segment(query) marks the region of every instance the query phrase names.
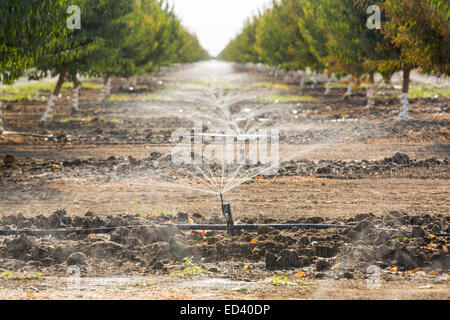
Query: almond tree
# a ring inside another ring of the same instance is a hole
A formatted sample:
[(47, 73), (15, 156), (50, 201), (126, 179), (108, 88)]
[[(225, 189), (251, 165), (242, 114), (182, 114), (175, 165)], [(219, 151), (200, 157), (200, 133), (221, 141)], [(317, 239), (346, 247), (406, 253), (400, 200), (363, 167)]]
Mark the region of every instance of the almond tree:
[[(108, 87), (109, 78), (114, 76), (127, 78), (157, 71), (160, 67), (179, 62), (192, 62), (208, 58), (208, 53), (201, 47), (197, 38), (185, 30), (171, 8), (166, 3), (153, 0), (140, 0), (133, 3), (133, 10), (122, 19), (126, 22), (125, 33), (120, 42), (120, 46), (112, 50), (108, 49), (100, 54), (93, 55), (95, 59), (91, 64), (94, 71), (105, 78), (103, 87)], [(108, 95), (108, 89), (105, 88), (103, 97)]]
[(67, 0), (1, 0), (0, 5), (0, 82), (7, 84), (11, 84), (17, 79), (23, 75), (25, 71), (34, 65), (37, 58), (47, 51), (52, 49), (57, 41), (65, 36), (67, 32), (66, 23), (67, 15), (66, 10), (67, 4)]
[[(64, 37), (66, 33), (66, 20), (67, 14), (65, 10), (67, 0), (1, 0), (0, 5), (0, 83), (11, 84), (17, 79), (24, 75), (26, 70), (35, 65), (36, 60), (46, 51), (51, 50), (58, 39)], [(3, 135), (3, 115), (2, 102), (0, 102), (0, 135)]]
[(273, 66), (280, 66), (285, 69), (298, 70), (303, 70), (312, 65), (311, 61), (315, 61), (315, 57), (309, 50), (302, 35), (298, 26), (299, 17), (303, 16), (303, 2), (296, 0), (283, 0), (279, 2), (274, 1), (272, 7), (264, 12), (257, 30), (256, 48), (259, 54), (261, 61)]
[(3, 122), (3, 103), (4, 102), (0, 101), (0, 136), (2, 136), (4, 131)]
[(59, 40), (51, 52), (41, 57), (37, 63), (37, 69), (40, 71), (32, 77), (39, 78), (46, 76), (49, 72), (52, 76), (59, 76), (56, 85), (51, 95), (45, 113), (41, 116), (41, 121), (45, 121), (53, 116), (53, 107), (65, 80), (73, 81), (77, 84), (77, 73), (89, 73), (89, 56), (98, 53), (99, 48), (104, 47), (105, 48), (114, 47), (120, 39), (121, 30), (124, 24), (117, 20), (129, 11), (133, 2), (129, 0), (79, 0), (74, 3), (80, 7), (81, 11), (82, 24), (81, 29), (72, 31), (67, 37)]
[(450, 19), (449, 2), (440, 0), (386, 0), (385, 9), (389, 19), (386, 23), (384, 30), (385, 34), (392, 39), (393, 44), (400, 50), (401, 57), (398, 61), (394, 61), (395, 66), (402, 68), (403, 72), (402, 101), (402, 105), (400, 111), (400, 116), (402, 120), (408, 120), (409, 103), (408, 99), (409, 93), (410, 73), (413, 68), (417, 67), (423, 72), (440, 76), (450, 76)]
[[(303, 14), (299, 16), (298, 25), (300, 32), (304, 40), (304, 44), (308, 47), (311, 58), (308, 62), (309, 67), (316, 71), (316, 75), (322, 72), (329, 67), (327, 42), (328, 42), (328, 35), (326, 25), (328, 20), (318, 13), (323, 5), (323, 0), (303, 1)], [(326, 88), (325, 95), (329, 94), (331, 83), (331, 70), (327, 70), (328, 79)], [(317, 83), (317, 76), (314, 79), (313, 88)]]
[(219, 58), (226, 60), (233, 61), (241, 63), (256, 62), (260, 62), (260, 59), (256, 50), (256, 33), (258, 26), (259, 21), (259, 16), (254, 16), (254, 17), (247, 19), (244, 26), (242, 31), (237, 37), (230, 41), (226, 48), (219, 54)]

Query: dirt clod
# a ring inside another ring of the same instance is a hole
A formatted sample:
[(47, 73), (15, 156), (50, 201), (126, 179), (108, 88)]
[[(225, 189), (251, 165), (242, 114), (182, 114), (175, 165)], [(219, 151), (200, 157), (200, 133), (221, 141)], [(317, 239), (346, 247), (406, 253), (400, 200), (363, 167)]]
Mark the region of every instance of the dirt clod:
[(367, 233), (375, 228), (374, 224), (370, 221), (366, 220), (362, 220), (364, 221), (359, 222), (357, 226), (354, 228), (357, 232), (366, 233)]
[(411, 236), (414, 238), (424, 238), (426, 234), (424, 230), (419, 226), (413, 226), (412, 229)]
[(318, 259), (315, 266), (316, 267), (316, 271), (323, 271), (329, 269), (331, 265), (329, 261), (325, 259)]
[(34, 246), (34, 242), (27, 236), (23, 235), (19, 237), (15, 239), (14, 239), (7, 243), (7, 250), (11, 257), (16, 258), (22, 258), (31, 251)]
[(257, 230), (257, 234), (260, 235), (266, 235), (276, 230), (274, 228), (269, 226), (266, 226), (262, 225), (264, 226), (259, 226)]
[(3, 157), (3, 163), (6, 165), (11, 165), (15, 164), (16, 160), (15, 157), (9, 154), (8, 154)]
[(75, 265), (79, 266), (88, 264), (87, 263), (87, 257), (84, 253), (80, 252), (74, 252), (76, 253), (72, 253), (67, 259), (67, 261), (66, 261), (68, 266)]

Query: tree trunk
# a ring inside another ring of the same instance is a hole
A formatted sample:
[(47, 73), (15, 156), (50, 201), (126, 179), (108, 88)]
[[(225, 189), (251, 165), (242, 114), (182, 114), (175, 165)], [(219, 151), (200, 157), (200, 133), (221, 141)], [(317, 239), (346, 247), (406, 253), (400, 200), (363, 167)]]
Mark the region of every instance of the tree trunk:
[(105, 77), (105, 81), (104, 84), (106, 87), (105, 98), (108, 98), (110, 96), (111, 90), (111, 74), (109, 73), (107, 73)]
[(66, 66), (59, 75), (59, 77), (53, 93), (54, 96), (58, 96), (63, 85), (67, 74), (69, 70), (68, 66), (67, 68)]
[(106, 73), (104, 80), (104, 84), (105, 86), (108, 82), (110, 78), (110, 73)]
[(367, 104), (366, 108), (372, 108), (375, 104), (375, 76), (374, 72), (371, 72), (369, 76), (369, 87), (368, 87), (366, 95), (367, 95)]
[[(110, 94), (110, 73), (106, 73), (102, 86), (101, 90), (99, 94), (99, 101), (104, 101)], [(127, 81), (128, 83), (128, 78)]]
[(409, 67), (405, 67), (403, 71), (403, 82), (401, 100), (402, 106), (401, 104), (400, 111), (400, 119), (403, 121), (408, 121), (409, 105), (409, 93), (410, 75), (411, 71)]
[(0, 136), (4, 135), (3, 134), (4, 129), (3, 124), (3, 102), (0, 101)]
[(347, 100), (351, 98), (352, 92), (352, 88), (354, 84), (353, 79), (353, 77), (348, 85), (347, 90), (347, 91), (344, 96), (345, 97), (343, 98)]
[(331, 85), (331, 80), (332, 82), (331, 78), (332, 80), (331, 74), (327, 73), (327, 82), (326, 89), (324, 93), (324, 95), (328, 95), (330, 93)]
[(313, 77), (313, 83), (311, 84), (311, 88), (314, 89), (316, 87), (317, 83), (317, 74), (314, 74)]
[(306, 74), (304, 70), (302, 73), (300, 85), (301, 86), (303, 87), (305, 83), (305, 80)]
[(64, 84), (65, 78), (70, 68), (66, 67), (60, 72), (59, 77), (53, 92), (50, 96), (46, 109), (40, 120), (43, 121), (47, 121), (48, 119), (53, 117), (53, 108), (56, 100), (59, 94), (63, 84)]
[(313, 77), (313, 85), (312, 83), (311, 88), (314, 88), (312, 89), (316, 88), (318, 81), (318, 75), (319, 71), (317, 68)]
[(79, 87), (77, 82), (75, 82), (74, 81), (73, 86), (74, 91), (73, 89), (72, 111), (74, 112), (78, 112), (79, 102)]

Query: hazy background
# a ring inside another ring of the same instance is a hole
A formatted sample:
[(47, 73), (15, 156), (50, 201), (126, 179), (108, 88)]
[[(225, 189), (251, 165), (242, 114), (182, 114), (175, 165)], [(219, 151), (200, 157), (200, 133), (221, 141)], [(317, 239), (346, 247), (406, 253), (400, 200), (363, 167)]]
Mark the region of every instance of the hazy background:
[(169, 2), (175, 6), (175, 11), (182, 20), (183, 25), (190, 31), (197, 35), (203, 47), (213, 56), (218, 55), (232, 38), (238, 34), (247, 18), (257, 13), (258, 10), (271, 3), (271, 0), (169, 0)]

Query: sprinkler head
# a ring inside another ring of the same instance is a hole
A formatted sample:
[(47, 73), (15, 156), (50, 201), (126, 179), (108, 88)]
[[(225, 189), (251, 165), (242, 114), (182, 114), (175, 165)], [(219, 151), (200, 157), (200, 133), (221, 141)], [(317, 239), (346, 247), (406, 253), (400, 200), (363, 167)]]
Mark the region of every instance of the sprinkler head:
[(232, 237), (234, 234), (234, 223), (231, 211), (231, 205), (229, 204), (225, 204), (223, 207), (223, 212), (226, 218), (227, 226), (227, 232), (228, 236)]
[(223, 205), (222, 206), (222, 210), (223, 214), (227, 217), (230, 213), (231, 215), (231, 205), (229, 204), (225, 204)]
[(223, 196), (221, 193), (220, 196), (222, 207), (222, 212), (226, 221), (227, 225), (227, 233), (230, 237), (234, 235), (234, 223), (231, 211), (231, 205), (229, 204), (224, 204), (223, 200)]

